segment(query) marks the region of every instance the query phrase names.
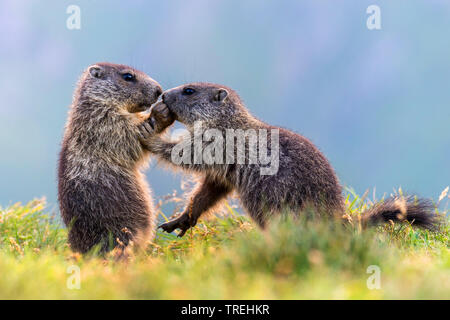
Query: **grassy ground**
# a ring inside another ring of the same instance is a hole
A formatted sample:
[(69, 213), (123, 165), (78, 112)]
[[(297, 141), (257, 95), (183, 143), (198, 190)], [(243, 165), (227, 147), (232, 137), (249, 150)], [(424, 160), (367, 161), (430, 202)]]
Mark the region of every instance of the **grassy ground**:
[[(261, 232), (244, 216), (238, 214), (228, 206), (230, 214), (202, 222), (182, 239), (170, 234), (158, 233), (154, 243), (149, 245), (146, 251), (136, 255), (126, 262), (116, 262), (113, 258), (83, 257), (72, 253), (66, 243), (67, 231), (47, 215), (44, 202), (36, 200), (24, 205), (17, 204), (0, 210), (0, 299), (197, 299), (427, 299), (450, 299), (450, 257), (448, 224), (438, 233), (414, 230), (409, 226), (387, 226), (361, 232), (357, 227), (346, 226), (321, 219), (306, 218), (295, 221), (283, 219), (273, 223), (267, 232)], [(369, 203), (350, 193), (346, 203), (355, 218)], [(380, 270), (379, 289), (369, 289), (367, 283), (377, 286), (374, 270)], [(449, 197), (443, 194), (444, 203)], [(76, 281), (79, 270), (80, 282)]]

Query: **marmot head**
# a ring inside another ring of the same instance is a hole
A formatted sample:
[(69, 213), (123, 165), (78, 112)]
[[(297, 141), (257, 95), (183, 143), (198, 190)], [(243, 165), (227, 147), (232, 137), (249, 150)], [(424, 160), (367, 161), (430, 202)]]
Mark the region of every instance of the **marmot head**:
[(83, 102), (87, 102), (86, 106), (92, 103), (117, 108), (119, 112), (133, 113), (147, 110), (156, 101), (162, 92), (161, 86), (154, 80), (145, 74), (128, 66), (108, 63), (98, 63), (87, 68), (80, 80), (80, 84), (76, 96), (83, 107)]
[(195, 121), (202, 121), (211, 126), (221, 127), (230, 125), (232, 120), (238, 118), (236, 115), (247, 112), (236, 92), (229, 88), (222, 85), (207, 83), (190, 83), (165, 91), (162, 97), (163, 101), (175, 116), (177, 120), (188, 126), (193, 126)]

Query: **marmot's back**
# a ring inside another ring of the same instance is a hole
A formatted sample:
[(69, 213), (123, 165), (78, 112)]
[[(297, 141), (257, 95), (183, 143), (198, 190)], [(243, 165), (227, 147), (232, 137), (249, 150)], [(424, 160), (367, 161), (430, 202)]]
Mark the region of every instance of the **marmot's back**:
[(289, 210), (297, 212), (309, 206), (324, 211), (341, 214), (344, 212), (342, 190), (335, 172), (324, 155), (307, 139), (300, 135), (285, 129), (262, 124), (255, 130), (264, 129), (268, 131), (274, 129), (279, 131), (279, 161), (277, 173), (270, 175), (261, 175), (260, 166), (245, 165), (237, 166), (239, 171), (236, 176), (241, 177), (236, 186), (242, 203), (246, 209), (255, 219), (259, 224), (264, 225), (266, 216)]

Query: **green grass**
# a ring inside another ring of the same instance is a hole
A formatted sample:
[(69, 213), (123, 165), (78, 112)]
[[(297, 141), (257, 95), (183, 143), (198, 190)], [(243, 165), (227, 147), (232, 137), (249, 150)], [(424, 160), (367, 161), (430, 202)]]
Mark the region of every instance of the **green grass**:
[[(0, 210), (0, 299), (371, 299), (450, 299), (450, 271), (449, 230), (448, 224), (438, 233), (416, 230), (408, 226), (387, 226), (361, 231), (354, 227), (322, 219), (302, 218), (295, 221), (285, 217), (273, 222), (268, 230), (263, 232), (256, 228), (247, 217), (240, 215), (228, 206), (230, 214), (204, 220), (181, 239), (171, 234), (158, 233), (155, 242), (126, 261), (116, 261), (111, 257), (82, 257), (71, 252), (66, 242), (68, 232), (46, 213), (45, 203), (41, 200), (35, 200), (26, 205), (17, 204)], [(350, 191), (347, 205), (352, 216), (356, 216), (370, 204)], [(367, 286), (367, 268), (373, 264), (381, 269), (380, 289), (369, 290)], [(71, 266), (79, 266), (81, 274), (81, 289), (69, 289), (67, 283), (72, 280)]]

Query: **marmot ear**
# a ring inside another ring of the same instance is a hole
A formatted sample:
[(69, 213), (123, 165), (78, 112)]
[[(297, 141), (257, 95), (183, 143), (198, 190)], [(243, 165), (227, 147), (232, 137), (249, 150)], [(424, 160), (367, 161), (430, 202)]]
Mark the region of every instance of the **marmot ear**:
[(224, 100), (228, 95), (228, 91), (226, 89), (220, 88), (222, 89), (218, 89), (214, 97), (214, 100), (220, 102)]
[(92, 77), (98, 78), (102, 78), (104, 75), (104, 69), (99, 66), (95, 65), (90, 67), (89, 68), (89, 72)]

